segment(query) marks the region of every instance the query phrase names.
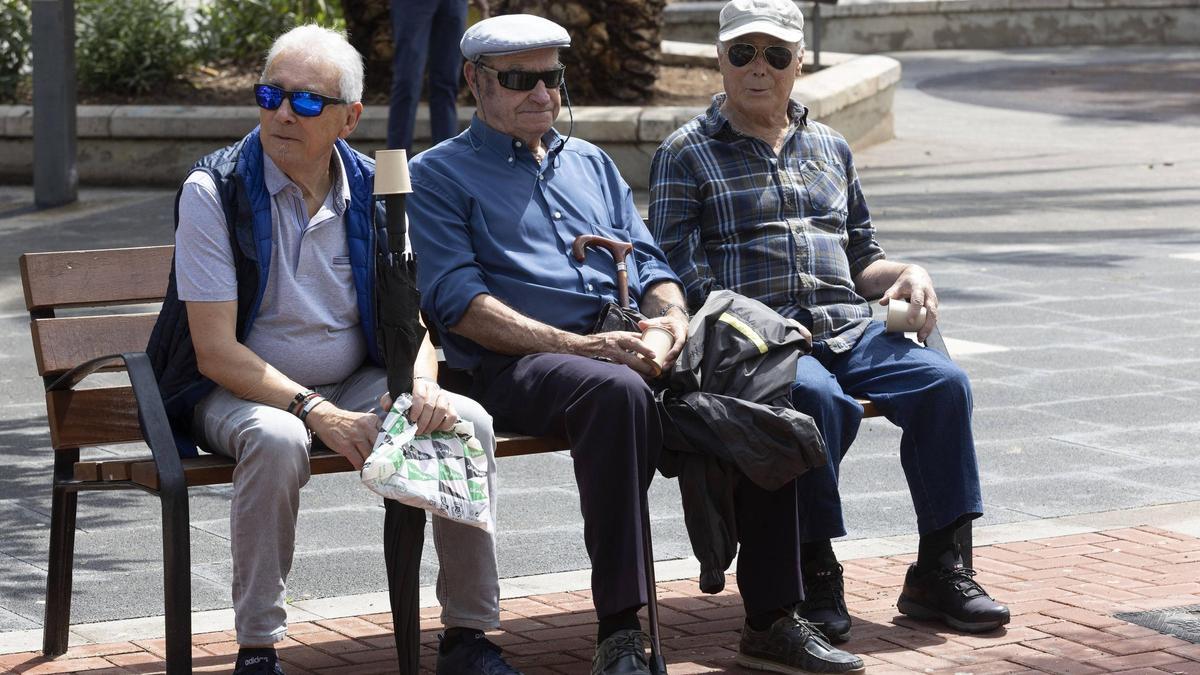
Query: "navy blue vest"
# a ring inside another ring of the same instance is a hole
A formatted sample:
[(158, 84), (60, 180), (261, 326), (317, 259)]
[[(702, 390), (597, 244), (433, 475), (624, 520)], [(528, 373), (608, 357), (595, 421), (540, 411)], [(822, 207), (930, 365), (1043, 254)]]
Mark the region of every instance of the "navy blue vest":
[[(192, 171), (204, 171), (213, 177), (229, 229), (236, 271), (238, 291), (236, 333), (239, 342), (244, 342), (258, 313), (267, 284), (271, 258), (272, 236), (271, 201), (263, 177), (263, 153), (257, 128), (240, 141), (204, 157), (193, 166)], [(184, 304), (178, 297), (175, 268), (173, 261), (167, 292), (146, 350), (151, 361), (180, 454), (186, 457), (198, 454), (190, 429), (195, 405), (217, 385), (199, 373)], [(344, 219), (362, 330), (372, 362), (384, 366), (376, 333), (375, 272), (376, 253), (386, 247), (383, 206), (373, 199), (374, 161), (339, 139), (335, 145), (344, 165), (352, 199)], [(175, 224), (178, 228), (178, 203), (182, 188), (176, 196)], [(372, 208), (378, 212), (373, 222)]]

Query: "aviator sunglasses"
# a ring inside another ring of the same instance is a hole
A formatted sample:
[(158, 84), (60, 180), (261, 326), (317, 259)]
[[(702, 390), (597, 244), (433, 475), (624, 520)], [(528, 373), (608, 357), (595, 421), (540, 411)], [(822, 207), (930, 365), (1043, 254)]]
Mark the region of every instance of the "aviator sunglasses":
[[(745, 43), (736, 43), (728, 47), (727, 56), (731, 65), (739, 68), (750, 64), (756, 57), (760, 50), (756, 46)], [(793, 56), (793, 50), (785, 46), (773, 45), (762, 49), (765, 61), (773, 68), (777, 70), (783, 70), (791, 64)]]
[(517, 70), (501, 71), (476, 62), (476, 67), (495, 73), (500, 85), (510, 90), (527, 91), (534, 89), (539, 81), (543, 81), (548, 89), (558, 88), (562, 83), (564, 78), (565, 66), (560, 64), (554, 69), (543, 71), (525, 71)]
[(321, 115), (326, 105), (339, 104), (344, 104), (348, 101), (308, 91), (287, 91), (279, 87), (268, 84), (256, 84), (255, 89), (255, 95), (258, 106), (267, 110), (275, 110), (279, 108), (284, 98), (288, 97), (292, 109), (297, 115), (305, 117), (315, 117)]

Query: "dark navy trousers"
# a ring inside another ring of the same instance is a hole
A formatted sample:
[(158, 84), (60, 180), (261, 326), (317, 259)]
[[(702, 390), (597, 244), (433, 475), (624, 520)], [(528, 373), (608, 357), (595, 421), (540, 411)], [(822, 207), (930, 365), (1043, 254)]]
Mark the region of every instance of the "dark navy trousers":
[[(531, 435), (560, 435), (570, 444), (584, 525), (585, 545), (592, 563), (592, 592), (598, 617), (646, 604), (646, 572), (642, 555), (641, 494), (648, 488), (662, 443), (662, 430), (654, 390), (636, 373), (625, 366), (572, 355), (538, 354), (517, 357), (490, 355), (476, 371), (472, 394), (493, 416), (496, 428)], [(735, 493), (741, 549), (738, 559), (738, 585), (748, 612), (756, 613), (791, 604), (801, 599), (797, 493), (795, 482), (770, 493), (744, 479)]]
[(954, 524), (960, 517), (975, 518), (983, 512), (971, 423), (972, 395), (967, 375), (943, 354), (919, 346), (900, 334), (885, 333), (882, 322), (873, 321), (853, 350), (835, 354), (822, 343), (815, 344), (813, 353), (800, 359), (791, 398), (797, 409), (813, 417), (826, 442), (831, 462), (798, 478), (798, 489), (803, 503), (800, 536), (804, 543), (846, 535), (838, 484), (839, 464), (856, 436), (863, 411), (854, 398), (869, 398), (889, 421), (901, 428), (900, 458), (917, 517), (918, 532), (922, 534)]
[(459, 44), (466, 27), (467, 0), (391, 0), (391, 15), (394, 45), (387, 147), (393, 149), (406, 149), (411, 154), (416, 114), (427, 63), (429, 74), (429, 102), (432, 140), (434, 144), (457, 134), (456, 105), (462, 59)]

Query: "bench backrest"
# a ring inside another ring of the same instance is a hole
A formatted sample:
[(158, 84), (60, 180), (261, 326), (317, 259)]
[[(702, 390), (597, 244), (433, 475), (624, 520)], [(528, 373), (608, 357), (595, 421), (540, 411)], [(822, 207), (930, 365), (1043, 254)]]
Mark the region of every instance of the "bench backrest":
[[(166, 291), (174, 246), (149, 247), (22, 254), (20, 268), (38, 372), (48, 383), (66, 371), (93, 358), (116, 353), (144, 350), (158, 312), (137, 311), (136, 305), (161, 302)], [(46, 404), (52, 447), (58, 450), (141, 440), (141, 433), (131, 387), (126, 386), (48, 392)]]

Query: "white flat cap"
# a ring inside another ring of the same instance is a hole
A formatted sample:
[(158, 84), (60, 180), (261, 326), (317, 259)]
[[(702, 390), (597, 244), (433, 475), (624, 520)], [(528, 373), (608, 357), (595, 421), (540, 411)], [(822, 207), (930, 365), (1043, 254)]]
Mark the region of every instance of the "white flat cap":
[(570, 35), (563, 27), (552, 21), (538, 16), (525, 14), (499, 15), (480, 21), (468, 28), (461, 39), (460, 48), (465, 59), (473, 61), (482, 56), (510, 54), (539, 49), (569, 47), (571, 43)]
[(722, 42), (753, 33), (762, 33), (787, 42), (798, 43), (803, 40), (803, 17), (794, 0), (731, 0), (721, 9), (718, 39)]

